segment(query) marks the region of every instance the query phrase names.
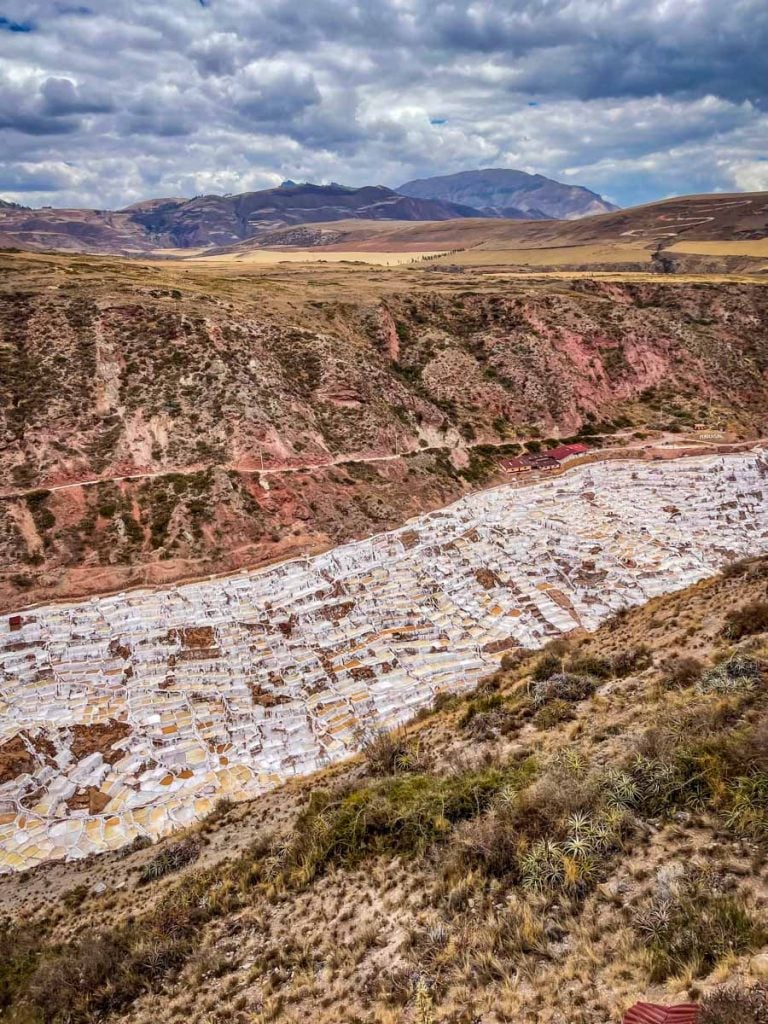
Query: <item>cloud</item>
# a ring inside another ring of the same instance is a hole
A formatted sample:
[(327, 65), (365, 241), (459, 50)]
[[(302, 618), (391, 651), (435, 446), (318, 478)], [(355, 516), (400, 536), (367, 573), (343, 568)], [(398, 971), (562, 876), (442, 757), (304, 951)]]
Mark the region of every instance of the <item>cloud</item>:
[(109, 97), (89, 94), (87, 89), (78, 89), (69, 78), (47, 78), (40, 90), (43, 109), (48, 116), (58, 117), (76, 114), (95, 113), (106, 113), (113, 109), (113, 105)]
[(624, 204), (687, 191), (746, 188), (765, 182), (765, 139), (768, 135), (768, 4), (763, 0), (364, 0), (258, 0), (173, 0), (151, 5), (119, 0), (93, 7), (55, 0), (17, 0), (0, 18), (0, 188), (7, 199), (117, 207), (148, 196), (263, 188), (286, 178), (396, 184), (409, 178), (479, 166), (512, 166), (587, 185)]

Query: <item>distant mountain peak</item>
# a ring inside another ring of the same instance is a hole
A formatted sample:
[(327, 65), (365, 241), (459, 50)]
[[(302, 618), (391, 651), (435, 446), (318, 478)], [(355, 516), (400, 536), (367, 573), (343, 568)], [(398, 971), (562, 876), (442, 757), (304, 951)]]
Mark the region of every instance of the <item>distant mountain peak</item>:
[(526, 215), (532, 219), (578, 219), (585, 216), (615, 211), (617, 207), (604, 199), (597, 193), (582, 186), (565, 184), (545, 176), (507, 168), (483, 168), (409, 181), (397, 188), (398, 193), (416, 198), (463, 204), (477, 209), (487, 216), (498, 217), (510, 217)]

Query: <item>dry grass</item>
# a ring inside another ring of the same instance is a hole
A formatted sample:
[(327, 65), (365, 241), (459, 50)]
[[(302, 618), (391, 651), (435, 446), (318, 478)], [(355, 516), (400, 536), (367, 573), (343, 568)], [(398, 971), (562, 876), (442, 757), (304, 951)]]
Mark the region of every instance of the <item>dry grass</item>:
[(549, 247), (497, 247), (491, 242), (451, 255), (442, 257), (438, 262), (472, 267), (501, 266), (527, 266), (541, 268), (566, 266), (571, 267), (612, 264), (650, 264), (651, 253), (641, 245), (626, 245), (614, 243), (595, 243), (582, 245)]
[(439, 250), (428, 249), (408, 252), (376, 251), (350, 251), (320, 248), (305, 249), (252, 249), (240, 254), (203, 255), (199, 254), (191, 258), (185, 258), (183, 262), (203, 267), (213, 265), (236, 269), (251, 264), (262, 266), (277, 266), (281, 264), (358, 263), (382, 266), (398, 266), (404, 264), (416, 263), (423, 257), (434, 257), (442, 255)]
[(700, 241), (686, 240), (675, 243), (668, 247), (668, 251), (697, 255), (720, 256), (737, 256), (768, 257), (768, 237), (759, 239), (735, 240)]

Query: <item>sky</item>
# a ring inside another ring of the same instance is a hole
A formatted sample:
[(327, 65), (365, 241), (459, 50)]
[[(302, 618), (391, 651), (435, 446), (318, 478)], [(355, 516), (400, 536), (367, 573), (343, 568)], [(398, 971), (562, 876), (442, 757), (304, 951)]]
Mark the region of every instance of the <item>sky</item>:
[(103, 0), (82, 4), (65, 0), (0, 0), (0, 197), (25, 204), (117, 209), (143, 198), (238, 192), (273, 187), (285, 179), (397, 186), (410, 178), (483, 167), (511, 167), (587, 186), (623, 206), (685, 193), (768, 189), (768, 0), (281, 0)]

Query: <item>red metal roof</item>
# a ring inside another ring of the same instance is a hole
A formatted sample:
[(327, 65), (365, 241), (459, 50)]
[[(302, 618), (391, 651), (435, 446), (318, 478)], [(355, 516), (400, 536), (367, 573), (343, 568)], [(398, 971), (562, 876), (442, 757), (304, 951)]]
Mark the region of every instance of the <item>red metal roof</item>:
[(561, 460), (570, 456), (587, 452), (588, 448), (585, 444), (578, 443), (563, 445), (549, 450), (545, 453), (556, 459)]
[(554, 464), (570, 456), (583, 453), (589, 450), (585, 444), (575, 443), (537, 452), (530, 452), (517, 457), (500, 460), (501, 467), (508, 471), (515, 469), (553, 468)]
[(697, 1024), (700, 1008), (697, 1004), (688, 1003), (669, 1006), (638, 1002), (625, 1013), (622, 1024)]

